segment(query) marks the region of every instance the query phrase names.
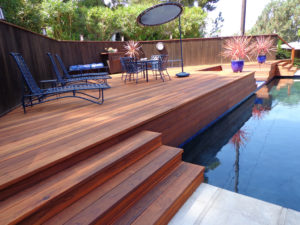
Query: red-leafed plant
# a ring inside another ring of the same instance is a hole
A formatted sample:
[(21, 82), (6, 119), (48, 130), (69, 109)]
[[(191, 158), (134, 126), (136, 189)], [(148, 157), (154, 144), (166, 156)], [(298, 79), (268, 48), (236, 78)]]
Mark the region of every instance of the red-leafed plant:
[(224, 47), (223, 45), (224, 51), (223, 49), (222, 55), (225, 57), (231, 57), (232, 60), (242, 60), (246, 58), (250, 59), (249, 57), (249, 53), (251, 50), (250, 46), (249, 45), (251, 38), (248, 38), (244, 36), (239, 36), (235, 37), (225, 40)]
[(239, 149), (239, 147), (245, 145), (246, 141), (247, 143), (248, 137), (247, 138), (248, 134), (246, 131), (242, 130), (238, 130), (233, 136), (230, 140), (230, 141), (235, 147)]
[(255, 104), (252, 109), (252, 114), (253, 118), (257, 119), (258, 120), (263, 118), (263, 117), (269, 110), (268, 108), (263, 106), (264, 105), (259, 104)]
[(139, 51), (142, 46), (141, 46), (139, 42), (136, 42), (132, 40), (131, 40), (127, 42), (126, 43), (124, 47), (126, 51), (125, 54), (126, 55), (127, 55), (131, 57), (136, 58), (139, 56)]
[(267, 38), (264, 37), (266, 36), (259, 36), (261, 37), (256, 37), (256, 42), (253, 42), (250, 47), (251, 49), (250, 54), (256, 57), (260, 55), (267, 55), (265, 54), (272, 52), (270, 51), (275, 51), (278, 49), (275, 47), (273, 47), (274, 41), (270, 36)]

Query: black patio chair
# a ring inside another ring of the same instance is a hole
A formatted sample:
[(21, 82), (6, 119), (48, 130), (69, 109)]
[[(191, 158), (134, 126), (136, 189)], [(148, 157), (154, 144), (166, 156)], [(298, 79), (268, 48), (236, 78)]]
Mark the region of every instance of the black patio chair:
[(133, 61), (133, 58), (131, 57), (121, 57), (120, 60), (121, 65), (122, 69), (122, 76), (121, 78), (123, 81), (124, 75), (126, 75), (126, 67), (125, 63), (128, 61)]
[[(111, 79), (111, 77), (107, 75), (91, 76), (84, 76), (72, 77), (69, 75), (68, 75), (69, 77), (64, 79), (61, 75), (56, 63), (51, 53), (48, 52), (47, 54), (49, 57), (51, 61), (53, 68), (54, 71), (57, 78), (57, 80), (49, 80), (44, 82), (57, 82), (63, 86), (67, 85), (69, 83), (73, 84), (74, 83), (83, 82), (87, 83), (89, 79), (90, 80), (97, 80), (101, 82), (106, 83), (107, 79)], [(65, 73), (67, 74), (69, 73)]]
[(151, 55), (150, 61), (151, 60), (158, 60), (151, 63), (151, 67), (153, 71), (158, 69), (158, 61), (161, 57), (161, 55)]
[[(103, 89), (109, 88), (109, 85), (105, 84), (81, 84), (65, 86), (43, 89), (39, 88), (30, 71), (26, 64), (24, 59), (20, 53), (10, 52), (16, 62), (21, 73), (24, 82), (22, 86), (23, 93), (22, 98), (22, 105), (25, 114), (26, 112), (25, 107), (31, 106), (42, 103), (50, 101), (69, 97), (73, 97), (82, 99), (98, 104), (102, 104), (104, 101), (104, 96)], [(97, 97), (81, 92), (85, 90), (99, 90), (99, 96)], [(64, 94), (67, 93), (71, 93), (71, 95), (66, 95), (60, 96), (60, 94)], [(82, 96), (78, 96), (77, 94), (81, 94)], [(95, 101), (99, 99), (101, 101)], [(88, 96), (84, 98), (83, 96)]]
[[(159, 59), (158, 60), (157, 67), (152, 68), (152, 70), (154, 74), (154, 77), (155, 75), (157, 80), (157, 76), (161, 76), (159, 77), (164, 81), (166, 76), (170, 77), (169, 78), (170, 81), (171, 79), (171, 78), (167, 70), (168, 66), (168, 55), (160, 55)], [(164, 73), (165, 71), (166, 73), (166, 74)]]
[[(107, 70), (106, 72), (90, 73), (71, 74), (70, 75), (64, 64), (61, 58), (58, 54), (55, 54), (56, 57), (63, 71), (63, 77), (68, 79), (73, 78), (79, 77), (94, 76), (106, 76), (110, 78), (111, 78), (108, 74)], [(103, 69), (107, 69), (107, 67), (103, 66)]]
[(128, 76), (129, 78), (128, 80), (131, 80), (132, 77), (134, 79), (135, 74), (136, 75), (135, 79), (137, 84), (138, 82), (138, 77), (139, 73), (142, 73), (143, 75), (144, 70), (143, 72), (143, 67), (138, 63), (140, 62), (130, 61), (125, 61), (125, 65), (126, 73), (124, 82), (126, 83)]

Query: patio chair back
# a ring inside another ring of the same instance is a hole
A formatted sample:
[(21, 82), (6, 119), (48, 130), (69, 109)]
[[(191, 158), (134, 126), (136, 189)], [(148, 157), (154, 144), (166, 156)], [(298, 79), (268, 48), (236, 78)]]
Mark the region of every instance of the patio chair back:
[(168, 66), (168, 55), (161, 55), (158, 62), (158, 70), (161, 71), (166, 70)]
[[(158, 61), (156, 62), (157, 61), (153, 62), (152, 61), (151, 66), (152, 70), (158, 70)], [(160, 60), (161, 56), (162, 55), (152, 55), (150, 59), (153, 60)]]
[(141, 72), (141, 66), (136, 62), (132, 61), (128, 61), (125, 63), (126, 71), (127, 73), (132, 74)]
[(55, 61), (51, 53), (48, 52), (47, 54), (49, 57), (51, 61), (55, 74), (57, 78), (57, 81), (63, 85), (64, 87), (66, 84), (66, 83), (62, 77)]
[(61, 58), (58, 54), (55, 54), (56, 57), (63, 71), (64, 76), (68, 79), (72, 78), (71, 77), (68, 72)]
[(151, 55), (151, 60), (159, 60), (161, 56), (162, 55)]
[(126, 67), (126, 63), (133, 60), (133, 58), (131, 57), (121, 57), (120, 60), (122, 68), (122, 72), (127, 72)]
[(42, 94), (42, 90), (39, 88), (30, 71), (29, 70), (28, 66), (26, 64), (24, 59), (20, 53), (16, 53), (12, 52), (10, 54), (12, 55), (15, 60), (17, 64), (19, 69), (20, 69), (23, 79), (25, 82), (31, 93), (36, 94)]

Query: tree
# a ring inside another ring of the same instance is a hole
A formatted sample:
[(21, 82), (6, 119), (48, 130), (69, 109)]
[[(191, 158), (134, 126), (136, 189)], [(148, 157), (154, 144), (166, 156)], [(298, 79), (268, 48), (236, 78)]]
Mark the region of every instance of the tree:
[(43, 22), (42, 22), (40, 10), (41, 0), (0, 0), (0, 6), (2, 7), (7, 21), (26, 28), (35, 32), (40, 32)]
[(195, 1), (198, 5), (200, 7), (208, 11), (211, 11), (215, 9), (215, 8), (214, 4), (218, 2), (220, 0), (169, 0), (171, 1), (166, 0), (162, 1), (163, 0), (130, 0), (130, 3), (133, 4), (158, 4), (164, 2), (178, 2), (185, 6), (194, 6)]
[(49, 36), (57, 39), (66, 40), (71, 40), (76, 38), (76, 32), (73, 32), (74, 25), (77, 12), (77, 6), (75, 1), (50, 0), (48, 1), (43, 1), (41, 5), (41, 12), (43, 20), (44, 26), (48, 27), (47, 31)]
[(297, 27), (300, 23), (300, 7), (299, 0), (288, 0), (284, 1), (280, 0), (274, 0), (267, 5), (258, 19), (256, 23), (252, 29), (251, 28), (250, 34), (256, 35), (263, 34), (270, 34), (275, 33), (279, 35), (289, 42), (297, 39)]
[[(81, 7), (85, 7), (90, 8), (88, 7), (93, 7), (97, 6), (98, 7), (102, 6), (106, 6), (103, 0), (74, 0), (78, 2), (78, 6)], [(68, 0), (64, 0), (64, 2), (68, 2)]]
[(211, 37), (218, 37), (220, 33), (223, 26), (224, 18), (222, 16), (222, 12), (219, 12), (218, 16), (213, 22), (213, 27), (210, 32), (209, 35)]
[(211, 11), (215, 9), (215, 8), (214, 4), (218, 2), (220, 0), (179, 0), (176, 2), (179, 2), (185, 6), (194, 6), (195, 3), (197, 3), (198, 7), (200, 7), (208, 11)]
[[(84, 35), (85, 39), (90, 40), (110, 40), (113, 34), (120, 33), (124, 36), (126, 40), (154, 40), (169, 39), (171, 34), (174, 38), (179, 38), (178, 19), (169, 23), (160, 26), (148, 27), (139, 26), (136, 22), (137, 16), (143, 11), (153, 5), (152, 3), (142, 4), (135, 4), (131, 3), (128, 7), (123, 7), (120, 3), (125, 1), (118, 0), (114, 0), (113, 6), (108, 6), (104, 5), (104, 1), (96, 0), (12, 0), (8, 1), (4, 0), (0, 0), (4, 9), (5, 14), (7, 21), (24, 27), (30, 30), (40, 33), (42, 27), (46, 27), (48, 36), (56, 39), (65, 40), (79, 40), (80, 33)], [(203, 37), (204, 31), (206, 14), (201, 7), (185, 7), (182, 16), (182, 33), (184, 38)], [(152, 2), (157, 0), (149, 0)]]

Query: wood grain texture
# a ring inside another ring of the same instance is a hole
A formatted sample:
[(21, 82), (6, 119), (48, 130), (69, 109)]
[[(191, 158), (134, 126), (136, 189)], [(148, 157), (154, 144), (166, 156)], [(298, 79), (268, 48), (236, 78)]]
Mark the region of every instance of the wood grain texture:
[[(71, 65), (92, 63), (100, 61), (99, 53), (103, 52), (105, 48), (110, 47), (117, 48), (120, 52), (124, 51), (124, 42), (94, 41), (58, 41), (27, 30), (1, 20), (0, 25), (1, 36), (0, 43), (0, 69), (1, 73), (0, 80), (0, 116), (20, 104), (21, 98), (21, 90), (22, 80), (16, 65), (9, 53), (12, 52), (20, 52), (23, 56), (37, 82), (44, 79), (54, 79), (54, 75), (50, 61), (46, 53), (49, 52), (59, 54), (67, 67)], [(183, 40), (183, 51), (184, 65), (187, 66), (203, 64), (220, 64), (230, 62), (230, 59), (223, 59), (220, 54), (222, 50), (223, 42), (228, 38), (220, 37), (218, 38), (196, 38)], [(180, 59), (180, 55), (179, 40), (162, 40), (169, 55), (169, 59)], [(142, 50), (141, 57), (146, 57), (150, 58), (151, 55), (160, 53), (156, 50), (155, 46), (158, 41), (142, 41)], [(275, 59), (275, 54), (268, 55), (268, 60)], [(270, 35), (272, 38), (277, 39), (277, 35)]]
[[(144, 156), (148, 156), (152, 150), (162, 143), (171, 144), (175, 146), (181, 143), (255, 90), (254, 72), (248, 72), (236, 74), (224, 71), (204, 71), (200, 72), (198, 67), (187, 67), (190, 77), (180, 79), (174, 76), (179, 69), (170, 69), (171, 81), (163, 82), (150, 76), (150, 82), (141, 81), (137, 85), (134, 81), (125, 85), (121, 79), (121, 75), (114, 75), (111, 84), (112, 88), (106, 91), (106, 101), (104, 105), (99, 106), (75, 99), (66, 99), (47, 103), (30, 108), (27, 114), (23, 114), (22, 109), (18, 108), (0, 119), (0, 179), (3, 196), (11, 194), (16, 194), (4, 200), (0, 207), (3, 221), (19, 222), (25, 224), (42, 223), (54, 216), (50, 221), (56, 221), (55, 213), (67, 223), (84, 220), (89, 217), (93, 223), (100, 222), (107, 223), (124, 214), (127, 209), (154, 187), (155, 181), (159, 182), (171, 172), (176, 164), (180, 163), (181, 155), (175, 150), (170, 150), (172, 157), (168, 159), (161, 155), (157, 158), (165, 161), (155, 167), (139, 166), (134, 166)], [(80, 212), (90, 214), (95, 211), (91, 205), (101, 205), (103, 198), (108, 204), (113, 197), (123, 193), (118, 191), (104, 197), (109, 192), (103, 192), (96, 198), (87, 197), (87, 201), (80, 208), (76, 201), (85, 195), (105, 186), (107, 190), (114, 187), (118, 189), (119, 184), (122, 190), (127, 191), (121, 201), (116, 199), (114, 206), (103, 209), (102, 216), (86, 216)], [(157, 217), (156, 221), (167, 222), (202, 179), (200, 170), (197, 176), (192, 179), (189, 188), (184, 187), (170, 203), (172, 207), (163, 209), (167, 215)], [(143, 139), (140, 144), (144, 146), (128, 157), (121, 156), (138, 144), (134, 135), (144, 130), (157, 131), (162, 131), (162, 139), (156, 135), (152, 143), (152, 134), (148, 140), (144, 136), (152, 132), (143, 132)], [(116, 162), (117, 168), (99, 166), (102, 161), (105, 165), (105, 152), (111, 152), (111, 163)], [(126, 179), (114, 180), (115, 175), (127, 171)], [(117, 144), (130, 136), (134, 144)], [(58, 213), (64, 209), (68, 211), (63, 215)], [(127, 168), (133, 168), (134, 173), (128, 172)], [(117, 154), (113, 154), (111, 148), (115, 148)], [(128, 183), (123, 187), (120, 182)], [(113, 182), (107, 184), (108, 178)], [(14, 187), (22, 187), (23, 191)], [(129, 184), (137, 184), (131, 187)]]
[(106, 100), (103, 106), (95, 105), (81, 100), (71, 99), (66, 99), (43, 104), (28, 109), (28, 113), (24, 115), (20, 108), (15, 110), (4, 117), (0, 118), (0, 181), (2, 189), (12, 185), (22, 179), (28, 178), (39, 172), (91, 150), (93, 155), (102, 149), (104, 144), (108, 142), (115, 143), (142, 130), (148, 130), (162, 132), (163, 138), (163, 143), (177, 146), (255, 90), (255, 82), (253, 73), (232, 74), (224, 72), (200, 72), (190, 69), (191, 76), (183, 79), (175, 78), (176, 70), (170, 70), (172, 80), (165, 82), (151, 78), (149, 84), (142, 80), (137, 85), (133, 82), (124, 85), (119, 76), (114, 76), (111, 82), (112, 88), (106, 91)]
[(27, 220), (33, 222), (32, 217), (36, 217), (40, 220), (54, 214), (59, 210), (67, 206), (99, 185), (103, 183), (138, 160), (161, 145), (160, 136), (158, 133), (144, 131), (99, 153), (72, 166), (46, 179), (39, 183), (34, 184), (31, 188), (26, 189), (0, 203), (0, 223), (5, 224), (14, 223)]
[(70, 219), (87, 207), (96, 199), (100, 198), (111, 190), (115, 188), (123, 182), (128, 178), (133, 175), (141, 169), (157, 158), (161, 157), (161, 154), (165, 151), (161, 148), (158, 148), (157, 150), (150, 152), (147, 156), (136, 162), (136, 163), (125, 169), (120, 173), (115, 176), (89, 193), (83, 198), (80, 199), (47, 221), (45, 224), (50, 225), (50, 224), (55, 225), (59, 224), (59, 223), (63, 224)]
[(175, 169), (163, 180), (150, 191), (141, 199), (133, 206), (121, 217), (112, 224), (118, 225), (141, 224), (167, 224), (180, 207), (191, 194), (199, 185), (203, 180), (204, 168), (200, 166), (193, 165), (188, 163), (183, 162)]
[(115, 188), (111, 190), (100, 198), (95, 198), (94, 202), (73, 217), (64, 224), (72, 224), (76, 223), (83, 224), (108, 224), (119, 216), (124, 211), (137, 201), (152, 188), (171, 170), (180, 163), (182, 150), (172, 148), (166, 146), (162, 146), (163, 152), (160, 156), (135, 173)]

